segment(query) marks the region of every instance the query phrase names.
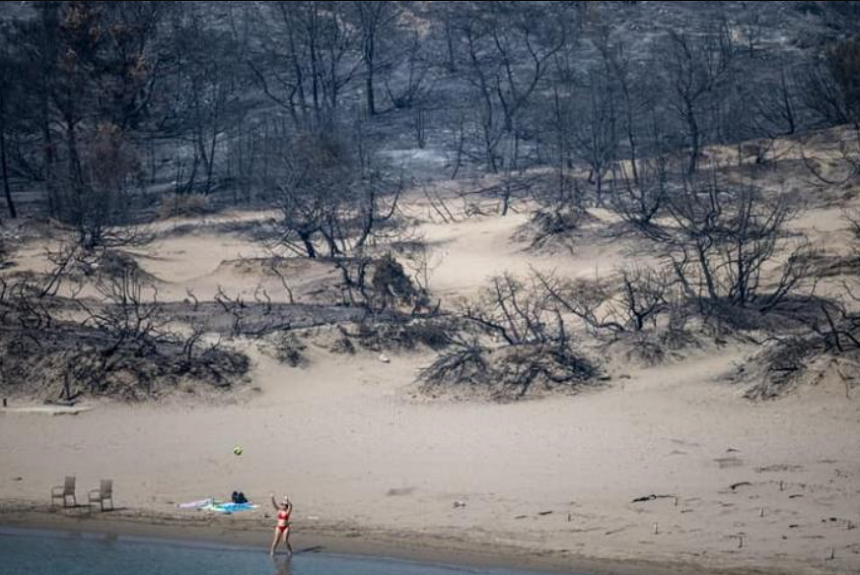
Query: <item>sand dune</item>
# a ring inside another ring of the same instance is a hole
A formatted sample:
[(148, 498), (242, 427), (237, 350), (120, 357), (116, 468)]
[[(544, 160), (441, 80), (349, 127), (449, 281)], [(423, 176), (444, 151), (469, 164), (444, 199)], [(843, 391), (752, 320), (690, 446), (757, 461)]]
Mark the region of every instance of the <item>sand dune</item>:
[[(287, 492), (296, 500), (296, 529), (406, 542), (435, 537), (511, 555), (522, 551), (546, 555), (563, 567), (586, 557), (762, 572), (809, 573), (851, 573), (860, 570), (860, 436), (860, 402), (832, 380), (779, 401), (760, 404), (742, 399), (743, 387), (728, 384), (724, 376), (756, 350), (750, 345), (728, 344), (687, 353), (684, 361), (649, 369), (625, 364), (613, 365), (608, 387), (584, 394), (499, 405), (419, 397), (413, 382), (418, 369), (432, 360), (430, 352), (392, 354), (388, 364), (368, 352), (342, 357), (311, 343), (308, 369), (291, 369), (258, 352), (253, 342), (238, 342), (253, 358), (251, 384), (231, 398), (177, 397), (160, 404), (122, 405), (104, 403), (76, 416), (46, 416), (10, 410), (0, 413), (0, 498), (8, 510), (46, 503), (49, 489), (66, 474), (76, 474), (81, 487), (95, 486), (102, 476), (115, 479), (117, 499), (132, 520), (142, 510), (181, 521), (194, 515), (174, 509), (177, 502), (228, 495), (235, 488), (264, 503), (269, 491)], [(621, 240), (595, 240), (564, 256), (536, 253), (512, 239), (526, 217), (515, 214), (506, 218), (484, 217), (448, 224), (425, 222), (420, 229), (434, 251), (431, 286), (436, 294), (452, 299), (474, 293), (489, 276), (506, 271), (523, 274), (532, 267), (582, 277), (609, 272), (627, 258), (643, 257)], [(182, 300), (189, 288), (202, 298), (211, 298), (218, 287), (248, 296), (260, 281), (276, 294), (275, 280), (241, 257), (263, 257), (257, 245), (234, 235), (200, 234), (169, 235), (138, 254), (141, 267), (164, 281), (158, 293), (162, 301)], [(796, 223), (829, 242), (841, 232), (831, 211), (818, 211)], [(323, 264), (307, 264), (291, 271), (303, 298), (330, 272)], [(242, 526), (238, 523), (212, 521), (216, 529)], [(265, 522), (265, 507), (247, 520)], [(235, 444), (245, 448), (242, 457), (232, 455)], [(659, 496), (637, 504), (634, 498)]]

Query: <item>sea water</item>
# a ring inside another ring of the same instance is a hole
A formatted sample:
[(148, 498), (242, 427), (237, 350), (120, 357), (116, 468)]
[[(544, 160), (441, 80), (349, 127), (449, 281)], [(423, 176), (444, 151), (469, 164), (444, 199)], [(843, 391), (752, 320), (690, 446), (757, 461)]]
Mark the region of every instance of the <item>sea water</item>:
[(0, 528), (0, 575), (484, 575), (526, 575), (503, 571), (469, 569), (382, 559), (372, 559), (301, 551), (292, 557), (269, 557), (266, 550), (208, 544), (175, 542), (120, 536), (23, 530)]

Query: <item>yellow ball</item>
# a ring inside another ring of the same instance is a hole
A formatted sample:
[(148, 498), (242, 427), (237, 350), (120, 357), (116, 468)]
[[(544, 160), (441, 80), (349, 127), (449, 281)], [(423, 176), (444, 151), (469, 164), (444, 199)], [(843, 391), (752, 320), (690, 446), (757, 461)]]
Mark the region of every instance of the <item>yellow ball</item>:
[(241, 455), (242, 455), (243, 451), (242, 447), (238, 446), (235, 446), (233, 450), (234, 455), (238, 456)]

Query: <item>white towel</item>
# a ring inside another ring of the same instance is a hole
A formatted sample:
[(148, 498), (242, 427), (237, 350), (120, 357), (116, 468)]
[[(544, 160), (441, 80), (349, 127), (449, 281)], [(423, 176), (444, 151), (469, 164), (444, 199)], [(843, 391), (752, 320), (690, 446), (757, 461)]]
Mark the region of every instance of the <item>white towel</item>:
[(187, 503), (177, 504), (177, 507), (183, 509), (200, 509), (205, 507), (214, 503), (214, 499), (210, 498), (206, 499)]

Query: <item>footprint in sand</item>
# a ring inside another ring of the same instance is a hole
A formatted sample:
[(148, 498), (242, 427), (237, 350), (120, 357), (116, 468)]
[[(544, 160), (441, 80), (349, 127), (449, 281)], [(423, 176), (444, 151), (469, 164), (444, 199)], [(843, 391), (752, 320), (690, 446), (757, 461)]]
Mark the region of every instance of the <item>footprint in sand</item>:
[(755, 473), (787, 472), (799, 472), (804, 470), (804, 467), (800, 465), (777, 464), (768, 466), (755, 468)]
[(414, 487), (407, 487), (403, 488), (391, 488), (386, 492), (386, 496), (392, 497), (401, 496), (405, 496), (410, 495), (417, 489)]
[(720, 469), (730, 468), (743, 466), (743, 460), (737, 457), (723, 457), (712, 460), (718, 464)]

